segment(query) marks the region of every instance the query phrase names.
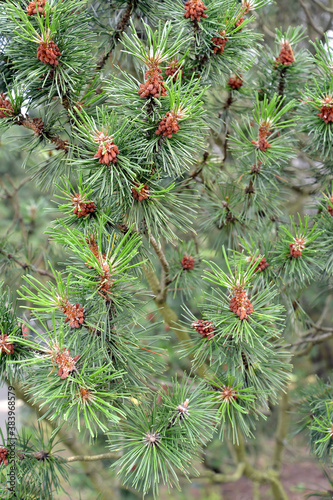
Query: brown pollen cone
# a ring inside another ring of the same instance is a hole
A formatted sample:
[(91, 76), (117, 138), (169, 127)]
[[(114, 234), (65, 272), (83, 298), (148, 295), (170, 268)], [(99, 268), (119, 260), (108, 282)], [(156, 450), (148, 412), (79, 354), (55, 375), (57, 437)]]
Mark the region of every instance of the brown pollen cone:
[(322, 106), (319, 113), (316, 115), (318, 116), (327, 124), (331, 122), (333, 122), (333, 100), (332, 96), (329, 96), (322, 100)]
[(237, 75), (233, 76), (235, 77), (230, 77), (228, 82), (228, 86), (234, 90), (239, 90), (243, 85), (243, 81), (241, 77)]
[(7, 355), (15, 353), (14, 352), (14, 345), (8, 340), (8, 335), (5, 334), (1, 334), (1, 330), (0, 332), (0, 354), (1, 356), (3, 352), (7, 354)]
[(12, 116), (14, 114), (12, 106), (9, 100), (5, 98), (4, 92), (3, 94), (1, 91), (0, 96), (0, 118), (4, 118)]
[(203, 18), (207, 18), (207, 15), (204, 13), (207, 8), (204, 4), (202, 0), (187, 0), (184, 6), (185, 10), (184, 17), (189, 19), (190, 17), (191, 21), (195, 21), (199, 22)]
[(99, 146), (98, 150), (94, 157), (99, 159), (99, 163), (108, 165), (111, 163), (117, 163), (117, 156), (119, 153), (118, 147), (114, 143), (112, 136), (105, 136), (103, 132), (98, 132), (95, 140)]
[(74, 305), (69, 303), (69, 301), (62, 301), (62, 303), (60, 307), (62, 311), (66, 316), (65, 321), (65, 323), (70, 322), (70, 327), (73, 328), (79, 328), (81, 327), (83, 322), (84, 322), (84, 309), (78, 302)]
[(225, 36), (226, 32), (227, 31), (223, 30), (218, 33), (222, 36), (213, 37), (212, 40), (211, 40), (214, 45), (213, 50), (214, 54), (218, 54), (216, 53), (222, 54), (225, 48), (226, 43), (228, 40), (227, 36), (226, 38)]
[(279, 54), (276, 58), (276, 65), (280, 64), (284, 66), (288, 66), (294, 63), (295, 59), (292, 48), (289, 41), (285, 41), (281, 42), (281, 49)]
[(73, 372), (77, 372), (76, 364), (77, 360), (81, 357), (81, 355), (77, 355), (73, 357), (70, 355), (69, 350), (65, 348), (57, 353), (54, 359), (55, 363), (59, 366), (58, 375), (61, 379), (67, 378), (69, 374)]
[(57, 44), (53, 41), (46, 41), (42, 40), (39, 45), (37, 49), (37, 58), (43, 62), (51, 65), (56, 66), (60, 63), (59, 62), (57, 58), (61, 55), (61, 52), (60, 52)]
[(186, 271), (193, 270), (195, 266), (195, 260), (192, 256), (184, 255), (181, 261), (181, 264), (184, 270)]
[(172, 138), (173, 134), (176, 134), (180, 128), (177, 115), (171, 112), (167, 112), (160, 122), (158, 128), (155, 133), (158, 135), (162, 134), (162, 135), (167, 137), (170, 139)]
[[(263, 271), (269, 266), (268, 262), (267, 262), (265, 257), (263, 257), (260, 262), (256, 267), (254, 271), (255, 273), (258, 272), (260, 272), (259, 273)], [(256, 261), (257, 263), (258, 257), (256, 257), (253, 262), (251, 267), (255, 266)]]
[(191, 327), (195, 329), (198, 333), (209, 340), (213, 337), (214, 337), (214, 332), (215, 328), (213, 323), (211, 321), (197, 320), (191, 324)]
[(167, 92), (164, 83), (162, 75), (161, 76), (162, 71), (156, 63), (152, 62), (150, 69), (146, 71), (145, 76), (145, 83), (140, 85), (139, 91), (138, 91), (140, 98), (147, 98), (152, 97), (157, 98), (162, 97), (167, 95)]
[(7, 458), (8, 452), (7, 448), (3, 447), (1, 447), (0, 450), (0, 466), (3, 462), (4, 465), (8, 465), (8, 461)]
[(290, 252), (290, 256), (296, 258), (301, 257), (302, 255), (302, 251), (304, 250), (305, 246), (305, 242), (304, 238), (294, 238), (294, 242), (293, 243), (289, 243)]
[(268, 151), (266, 150), (271, 147), (271, 144), (267, 141), (267, 137), (271, 134), (270, 127), (271, 126), (267, 123), (262, 123), (259, 128), (258, 135), (258, 140), (256, 141), (252, 140), (251, 143), (255, 145), (255, 147), (263, 152), (264, 152)]
[(173, 82), (175, 82), (179, 73), (182, 74), (183, 72), (180, 68), (179, 63), (177, 59), (175, 59), (171, 61), (166, 68), (165, 73), (166, 71), (166, 76), (171, 77), (173, 77)]
[(149, 188), (147, 184), (143, 185), (139, 190), (140, 184), (135, 182), (133, 183), (135, 187), (131, 188), (132, 190), (132, 195), (134, 199), (140, 202), (145, 199), (149, 198), (150, 194)]
[(72, 206), (74, 206), (73, 213), (79, 217), (84, 217), (90, 215), (95, 212), (96, 208), (96, 206), (94, 202), (85, 201), (85, 195), (82, 196), (78, 193), (76, 193), (72, 198), (72, 202), (73, 200)]
[[(36, 0), (36, 2), (33, 0), (28, 4), (27, 9), (27, 15), (30, 16), (37, 14), (37, 9), (39, 13), (39, 14), (43, 14), (45, 18), (46, 15), (45, 10), (46, 0)], [(37, 3), (37, 7), (36, 9), (36, 5)]]
[(248, 319), (248, 316), (254, 312), (253, 306), (247, 296), (246, 292), (242, 286), (237, 286), (234, 290), (234, 296), (230, 300), (229, 309), (233, 312), (237, 314), (241, 320)]

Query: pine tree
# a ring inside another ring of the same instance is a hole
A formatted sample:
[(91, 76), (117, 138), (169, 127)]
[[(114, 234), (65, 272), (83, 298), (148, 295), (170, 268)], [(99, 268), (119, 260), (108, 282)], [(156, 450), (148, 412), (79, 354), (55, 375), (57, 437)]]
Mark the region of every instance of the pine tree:
[[(2, 197), (11, 201), (17, 219), (0, 238), (0, 259), (6, 272), (12, 263), (23, 271), (23, 282), (13, 286), (15, 301), (9, 290), (8, 274), (4, 273), (0, 298), (0, 373), (12, 390), (20, 390), (23, 398), (53, 427), (48, 436), (42, 427), (17, 433), (15, 450), (10, 424), (0, 446), (1, 498), (52, 499), (70, 482), (69, 461), (59, 455), (59, 444), (69, 431), (89, 440), (89, 460), (109, 459), (122, 484), (157, 499), (161, 485), (179, 488), (183, 478), (199, 477), (205, 448), (213, 440), (231, 443), (237, 460), (235, 472), (216, 475), (216, 481), (237, 480), (243, 475), (260, 484), (269, 483), (275, 500), (288, 498), (280, 478), (283, 444), (288, 432), (282, 422), (291, 409), (299, 414), (299, 429), (306, 430), (315, 456), (332, 460), (333, 436), (332, 386), (322, 379), (303, 389), (294, 387), (293, 363), (333, 335), (331, 327), (324, 324), (330, 307), (332, 267), (333, 187), (332, 183), (333, 53), (328, 37), (306, 48), (307, 37), (302, 26), (276, 31), (273, 47), (264, 43), (256, 22), (258, 12), (270, 13), (269, 0), (32, 0), (6, 0), (0, 3), (0, 131), (12, 139), (11, 156), (23, 150), (29, 178), (11, 189), (1, 180)], [(247, 456), (245, 444), (256, 437), (256, 429), (266, 428), (277, 404), (279, 420), (273, 463), (265, 469), (256, 471)], [(45, 197), (28, 224), (20, 214), (19, 190), (27, 182), (32, 183)], [(47, 236), (49, 248), (38, 260), (29, 247), (36, 217), (48, 207), (48, 228), (37, 228)], [(303, 182), (311, 187), (309, 209), (297, 212), (290, 205), (295, 191), (303, 191)], [(327, 295), (323, 313), (316, 316), (308, 297)], [(306, 179), (295, 161), (302, 154), (310, 164)], [(106, 453), (95, 457), (91, 446), (102, 441)], [(16, 471), (15, 487), (11, 486), (9, 472), (12, 462)], [(288, 399), (291, 391), (297, 402), (292, 408)], [(111, 497), (100, 487), (102, 498)], [(13, 138), (22, 129), (19, 143)]]

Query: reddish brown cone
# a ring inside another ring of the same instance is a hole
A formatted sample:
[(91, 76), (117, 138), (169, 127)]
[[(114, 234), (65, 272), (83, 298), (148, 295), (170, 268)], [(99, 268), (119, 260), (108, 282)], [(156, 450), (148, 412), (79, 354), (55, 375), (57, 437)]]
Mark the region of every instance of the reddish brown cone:
[(237, 314), (241, 320), (248, 319), (248, 316), (254, 312), (253, 306), (247, 296), (246, 292), (242, 286), (237, 286), (239, 287), (235, 287), (234, 294), (230, 301), (229, 307), (231, 311)]
[(326, 98), (322, 100), (322, 106), (319, 113), (316, 115), (318, 116), (327, 124), (331, 122), (333, 122), (333, 100), (332, 96), (327, 96)]
[(1, 330), (0, 332), (0, 354), (1, 356), (3, 352), (4, 353), (8, 355), (14, 353), (14, 347), (12, 343), (8, 339), (8, 335), (4, 334), (1, 334)]
[(158, 135), (162, 134), (170, 139), (172, 138), (172, 135), (177, 133), (180, 128), (177, 115), (172, 112), (167, 112), (160, 122), (158, 128), (155, 133)]
[(0, 93), (0, 118), (5, 118), (13, 115), (13, 109), (11, 104), (9, 100), (5, 98), (5, 97), (4, 93)]
[(73, 357), (70, 356), (69, 349), (64, 349), (57, 353), (54, 359), (55, 363), (59, 366), (58, 375), (61, 379), (67, 378), (69, 374), (73, 372), (77, 372), (76, 364), (77, 360), (81, 357), (81, 355), (77, 355)]
[(156, 64), (152, 63), (152, 67), (145, 73), (145, 77), (146, 81), (144, 84), (140, 84), (139, 93), (140, 98), (147, 98), (152, 97), (157, 98), (168, 95), (165, 87), (162, 75), (161, 76), (162, 71)]
[(73, 195), (72, 202), (73, 200), (72, 206), (74, 206), (73, 212), (78, 218), (83, 217), (90, 215), (95, 212), (96, 208), (96, 206), (94, 202), (89, 202), (85, 201), (85, 195), (82, 196), (78, 193), (76, 193), (74, 197)]
[[(33, 0), (28, 4), (27, 9), (27, 15), (30, 16), (37, 14), (37, 8), (38, 10), (39, 14), (46, 16), (45, 10), (46, 0), (37, 0), (35, 3), (35, 0)], [(37, 7), (36, 9), (36, 5), (37, 3)]]
[(60, 52), (57, 44), (53, 41), (44, 41), (42, 40), (39, 45), (37, 51), (37, 58), (43, 62), (50, 65), (57, 66), (59, 63), (57, 58), (61, 55), (61, 52)]
[(119, 153), (118, 147), (114, 143), (112, 136), (107, 136), (102, 132), (98, 132), (98, 133), (95, 139), (99, 146), (98, 150), (94, 157), (99, 159), (99, 163), (108, 165), (111, 163), (117, 163), (117, 156)]
[(239, 90), (243, 85), (243, 81), (241, 77), (237, 75), (233, 76), (235, 77), (230, 77), (228, 82), (228, 86), (234, 90)]
[(204, 13), (207, 8), (204, 4), (202, 0), (187, 0), (184, 5), (185, 9), (184, 17), (189, 19), (190, 17), (191, 21), (195, 21), (199, 22), (203, 18), (207, 18), (207, 15)]
[(215, 327), (211, 321), (198, 320), (194, 322), (193, 322), (191, 326), (193, 328), (201, 335), (209, 340), (213, 337), (214, 337), (214, 331)]
[(280, 64), (284, 66), (289, 66), (294, 63), (295, 59), (292, 48), (289, 41), (285, 40), (285, 41), (281, 42), (281, 49), (279, 54), (276, 58), (276, 65)]
[(193, 270), (195, 266), (195, 260), (192, 256), (184, 255), (181, 261), (181, 264), (183, 268), (183, 270), (190, 271), (188, 270)]
[(165, 73), (166, 71), (166, 76), (171, 77), (173, 76), (173, 82), (175, 82), (179, 73), (182, 75), (183, 72), (182, 69), (180, 69), (179, 63), (177, 59), (175, 59), (171, 61), (166, 68)]
[(305, 247), (305, 239), (300, 237), (296, 238), (295, 237), (293, 243), (289, 243), (290, 252), (290, 256), (294, 258), (297, 258), (302, 256), (302, 253)]
[(65, 321), (65, 323), (70, 322), (70, 327), (73, 328), (79, 328), (81, 327), (85, 317), (84, 313), (84, 309), (78, 302), (74, 305), (69, 303), (69, 301), (63, 301), (60, 307), (62, 311), (66, 316)]
[[(150, 194), (149, 188), (147, 184), (140, 186), (142, 185), (140, 184), (135, 182), (133, 183), (135, 187), (132, 188), (132, 195), (134, 199), (140, 202), (145, 199), (149, 198)], [(139, 187), (141, 186), (141, 188), (140, 189), (136, 189), (139, 188)]]
[(226, 32), (227, 31), (223, 30), (218, 33), (222, 36), (213, 37), (212, 40), (211, 40), (214, 45), (213, 50), (214, 54), (218, 54), (216, 53), (222, 54), (225, 48), (226, 43), (228, 40), (227, 36), (226, 38), (225, 36)]

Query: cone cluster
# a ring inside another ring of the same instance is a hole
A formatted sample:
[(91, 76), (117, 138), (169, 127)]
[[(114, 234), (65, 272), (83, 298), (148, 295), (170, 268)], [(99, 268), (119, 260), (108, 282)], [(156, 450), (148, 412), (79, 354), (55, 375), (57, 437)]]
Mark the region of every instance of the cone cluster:
[(177, 78), (179, 72), (181, 75), (183, 72), (180, 68), (179, 63), (177, 59), (175, 59), (171, 61), (166, 68), (165, 72), (167, 77), (173, 77), (173, 82), (175, 82)]
[(228, 86), (234, 90), (238, 90), (243, 86), (243, 82), (242, 78), (236, 75), (234, 77), (230, 77), (228, 82)]
[(296, 258), (301, 257), (302, 255), (302, 251), (304, 250), (305, 246), (305, 242), (304, 238), (294, 238), (294, 242), (293, 243), (289, 243), (290, 252), (290, 256)]
[(4, 92), (3, 94), (1, 91), (0, 96), (0, 118), (5, 118), (13, 115), (13, 109), (11, 104), (9, 100), (5, 98)]
[[(35, 0), (37, 1), (33, 0), (28, 4), (27, 9), (27, 15), (30, 16), (37, 14), (37, 9), (39, 13), (40, 14), (46, 16), (45, 10), (45, 6), (47, 2), (46, 0)], [(37, 7), (36, 9), (36, 5), (37, 3)]]
[(181, 261), (182, 268), (186, 271), (193, 270), (195, 266), (195, 260), (192, 256), (184, 255)]
[(102, 132), (98, 132), (98, 133), (95, 139), (99, 146), (98, 150), (94, 157), (99, 159), (99, 163), (109, 165), (111, 162), (115, 164), (117, 161), (117, 156), (119, 153), (119, 149), (114, 143), (112, 136), (107, 136)]
[[(269, 266), (268, 262), (267, 262), (265, 257), (264, 256), (256, 267), (254, 271), (255, 273), (258, 272), (260, 272), (259, 273), (263, 271)], [(255, 264), (258, 259), (258, 257), (256, 257), (251, 267), (255, 265)]]
[(267, 140), (267, 138), (271, 133), (270, 128), (270, 124), (266, 123), (264, 123), (260, 125), (258, 133), (258, 140), (256, 141), (252, 140), (251, 143), (255, 145), (257, 149), (261, 150), (262, 152), (266, 152), (269, 147), (270, 149), (271, 145)]
[(207, 8), (204, 4), (202, 0), (187, 0), (184, 5), (185, 9), (184, 17), (189, 19), (190, 17), (191, 21), (195, 21), (199, 22), (203, 18), (207, 18), (207, 15), (204, 13)]
[[(99, 286), (98, 290), (105, 300), (109, 300), (109, 292), (113, 281), (111, 278), (111, 270), (106, 258), (106, 254), (101, 254), (97, 243), (94, 237), (92, 235), (88, 238), (86, 240), (92, 253), (98, 261), (102, 269), (102, 270), (99, 274), (98, 282)], [(89, 265), (90, 270), (93, 267)]]
[(151, 63), (151, 67), (145, 74), (145, 83), (140, 85), (139, 91), (138, 91), (140, 98), (147, 98), (152, 97), (157, 98), (162, 97), (167, 95), (167, 92), (164, 83), (162, 75), (161, 76), (162, 70), (155, 63)]
[[(149, 188), (148, 185), (142, 185), (136, 182), (133, 183), (135, 187), (132, 188), (132, 195), (134, 199), (140, 202), (145, 199), (149, 198), (150, 194)], [(136, 189), (139, 188), (140, 186), (140, 189)]]
[(175, 134), (179, 131), (180, 127), (178, 123), (178, 119), (177, 115), (170, 111), (165, 114), (167, 115), (163, 117), (159, 124), (158, 128), (155, 133), (157, 134), (155, 135), (162, 135), (167, 137), (170, 139), (172, 138), (173, 134)]
[(69, 303), (69, 301), (63, 301), (61, 307), (62, 312), (66, 315), (65, 322), (65, 323), (70, 322), (70, 327), (73, 328), (80, 328), (85, 318), (84, 312), (84, 308), (78, 303), (74, 304), (74, 305)]
[(215, 328), (213, 323), (212, 322), (212, 321), (196, 320), (198, 321), (193, 322), (191, 326), (193, 328), (201, 335), (209, 340), (214, 336), (214, 332)]
[(57, 44), (53, 41), (46, 41), (42, 40), (39, 45), (37, 49), (37, 58), (43, 62), (51, 65), (56, 66), (60, 63), (59, 62), (57, 58), (61, 55), (61, 52), (60, 52)]
[(247, 296), (246, 292), (242, 286), (237, 286), (239, 287), (235, 287), (234, 296), (230, 300), (229, 309), (233, 312), (237, 314), (241, 320), (248, 319), (248, 316), (254, 312), (253, 306)]
[(72, 358), (69, 352), (69, 349), (64, 349), (64, 350), (57, 353), (54, 359), (55, 363), (59, 366), (58, 375), (61, 379), (63, 379), (67, 378), (69, 374), (73, 372), (77, 372), (76, 364), (77, 360), (81, 357), (81, 355), (77, 355), (73, 357)]
[(83, 217), (90, 215), (95, 212), (96, 208), (96, 206), (94, 202), (89, 202), (85, 201), (85, 195), (82, 196), (78, 193), (76, 193), (74, 197), (73, 195), (72, 202), (73, 200), (72, 206), (74, 206), (73, 212), (78, 218)]
[(8, 452), (7, 448), (3, 447), (1, 447), (0, 450), (0, 466), (3, 462), (4, 465), (8, 465), (8, 461), (7, 458)]
[(276, 60), (276, 65), (280, 64), (284, 66), (289, 66), (295, 62), (295, 59), (292, 48), (289, 41), (286, 40), (281, 43), (281, 49), (279, 55), (275, 58)]
[(327, 124), (331, 122), (333, 122), (333, 96), (329, 96), (322, 100), (322, 106), (319, 113), (316, 115), (318, 116)]
[(226, 32), (227, 31), (223, 30), (218, 33), (222, 36), (213, 37), (211, 40), (214, 45), (213, 50), (214, 54), (218, 54), (216, 53), (222, 54), (225, 48), (226, 43), (228, 40), (227, 36), (226, 38), (225, 36)]
[(4, 334), (3, 333), (2, 335), (0, 331), (0, 355), (2, 355), (3, 352), (7, 354), (7, 355), (15, 353), (14, 352), (14, 347), (12, 343), (8, 340), (8, 335)]

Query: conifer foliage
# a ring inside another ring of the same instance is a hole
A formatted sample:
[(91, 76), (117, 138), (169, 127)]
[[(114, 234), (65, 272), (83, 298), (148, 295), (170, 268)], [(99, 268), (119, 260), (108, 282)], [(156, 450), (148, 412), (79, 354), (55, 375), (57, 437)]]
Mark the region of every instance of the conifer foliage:
[[(304, 296), (318, 280), (330, 291), (332, 275), (333, 196), (331, 155), (333, 140), (333, 52), (327, 40), (314, 43), (312, 53), (304, 48), (305, 33), (301, 27), (276, 32), (275, 47), (265, 47), (256, 25), (256, 11), (269, 12), (269, 0), (111, 0), (6, 0), (0, 3), (1, 51), (0, 131), (10, 137), (20, 126), (30, 182), (38, 187), (55, 216), (45, 231), (51, 250), (44, 254), (44, 265), (35, 265), (28, 249), (23, 261), (14, 254), (26, 250), (17, 244), (15, 223), (0, 241), (0, 263), (20, 265), (23, 283), (15, 287), (15, 302), (10, 294), (6, 273), (0, 289), (0, 372), (3, 380), (22, 391), (24, 397), (54, 428), (48, 437), (40, 426), (32, 434), (18, 433), (16, 452), (17, 482), (13, 493), (7, 476), (10, 452), (5, 435), (0, 443), (1, 498), (52, 499), (66, 486), (69, 465), (58, 454), (58, 435), (75, 431), (79, 439), (88, 435), (90, 444), (102, 443), (122, 484), (157, 498), (162, 486), (180, 488), (184, 479), (200, 475), (205, 448), (211, 440), (227, 441), (241, 453), (237, 470), (253, 480), (253, 471), (245, 455), (244, 440), (251, 440), (290, 390), (294, 356), (300, 356), (303, 348), (321, 342), (320, 334), (333, 332), (314, 321)], [(313, 452), (320, 457), (332, 457), (333, 435), (332, 387), (319, 381), (321, 390), (305, 393), (298, 407), (301, 414), (312, 416), (301, 425), (308, 429)], [(316, 211), (289, 216), (287, 202), (297, 189), (294, 162), (300, 149), (319, 168), (313, 173)], [(255, 481), (270, 484), (275, 499), (287, 498), (276, 467), (258, 472)], [(18, 227), (29, 237), (22, 218)]]

